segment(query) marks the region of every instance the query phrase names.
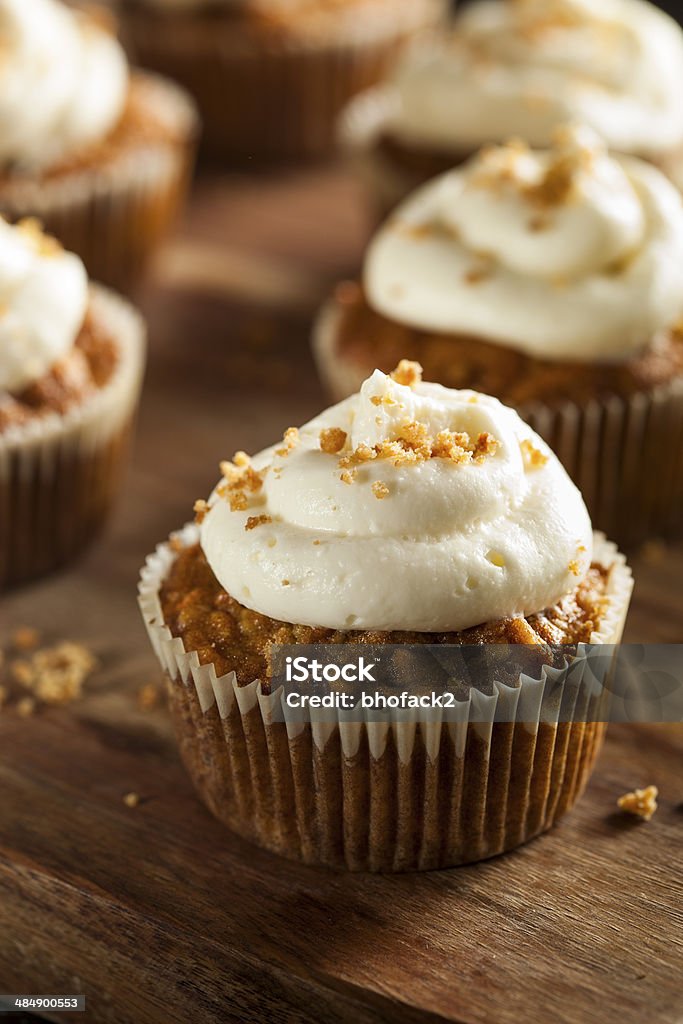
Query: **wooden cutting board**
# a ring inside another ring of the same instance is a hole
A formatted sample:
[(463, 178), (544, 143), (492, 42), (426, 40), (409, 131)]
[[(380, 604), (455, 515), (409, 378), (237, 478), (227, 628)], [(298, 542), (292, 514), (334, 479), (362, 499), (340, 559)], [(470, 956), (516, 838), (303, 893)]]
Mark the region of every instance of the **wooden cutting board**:
[[(519, 1024), (523, 1022), (679, 1024), (683, 1016), (683, 783), (683, 731), (677, 726), (614, 727), (584, 801), (555, 831), (500, 859), (447, 872), (391, 877), (345, 875), (294, 865), (252, 847), (216, 824), (196, 798), (179, 762), (164, 709), (139, 710), (137, 691), (159, 677), (134, 601), (137, 573), (147, 551), (187, 518), (194, 498), (209, 493), (219, 460), (239, 448), (256, 450), (324, 405), (305, 343), (310, 312), (333, 280), (356, 262), (366, 230), (355, 190), (340, 171), (249, 180), (204, 181), (176, 238), (158, 262), (156, 284), (142, 298), (152, 326), (151, 357), (135, 459), (122, 500), (107, 535), (76, 568), (1, 599), (0, 644), (20, 625), (36, 625), (48, 641), (69, 637), (90, 646), (101, 662), (81, 702), (22, 720), (12, 710), (0, 712), (0, 992), (85, 993), (89, 1010), (73, 1019), (116, 1024), (220, 1024), (239, 1022)], [(636, 559), (637, 583), (628, 635), (631, 640), (683, 642), (681, 603), (683, 548), (651, 548)], [(615, 814), (615, 798), (627, 789), (651, 783), (661, 788), (661, 809), (648, 825)], [(135, 809), (122, 802), (129, 791), (141, 795)]]

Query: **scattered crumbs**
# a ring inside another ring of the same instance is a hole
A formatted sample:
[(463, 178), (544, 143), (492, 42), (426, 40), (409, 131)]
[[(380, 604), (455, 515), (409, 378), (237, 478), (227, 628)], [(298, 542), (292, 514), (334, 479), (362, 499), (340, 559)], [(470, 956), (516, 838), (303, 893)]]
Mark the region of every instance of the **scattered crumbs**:
[(648, 822), (657, 810), (657, 806), (658, 787), (651, 785), (643, 789), (637, 789), (618, 798), (617, 803), (618, 808), (626, 813), (639, 817)]
[(36, 702), (34, 698), (30, 697), (24, 697), (17, 702), (16, 706), (16, 710), (19, 716), (23, 718), (27, 718), (34, 715), (36, 708)]
[(195, 521), (197, 524), (201, 524), (209, 510), (209, 505), (204, 499), (197, 499), (194, 504), (193, 508), (195, 515)]
[(283, 587), (287, 587), (290, 586), (290, 580), (288, 579), (284, 579), (280, 582)]
[(580, 566), (578, 560), (571, 560), (568, 565), (568, 571), (576, 577), (580, 577)]
[[(393, 398), (389, 394), (383, 395), (375, 395), (371, 396), (370, 400), (373, 405), (377, 407), (384, 405), (385, 406), (392, 406), (397, 404)], [(382, 421), (378, 418), (377, 423)]]
[(649, 565), (656, 566), (663, 564), (667, 556), (667, 547), (662, 541), (655, 539), (651, 539), (644, 543), (640, 549), (639, 553), (644, 562)]
[(244, 468), (250, 465), (251, 461), (250, 456), (246, 452), (239, 450), (234, 454), (233, 459), (233, 464), (239, 468)]
[[(96, 665), (96, 660), (83, 645), (67, 641), (63, 641), (52, 646), (35, 650), (24, 658), (16, 659), (9, 663), (8, 672), (10, 680), (29, 692), (30, 697), (20, 699), (16, 704), (19, 714), (32, 714), (37, 702), (49, 704), (66, 704), (80, 697), (84, 682)], [(34, 706), (28, 711), (27, 700)]]
[(299, 432), (297, 427), (289, 427), (284, 431), (283, 438), (284, 446), (276, 450), (276, 454), (281, 457), (285, 457), (289, 455), (291, 451), (295, 448), (299, 440)]
[(320, 449), (327, 454), (337, 454), (343, 449), (347, 439), (347, 433), (340, 428), (336, 427), (322, 429), (319, 436)]
[(129, 792), (123, 796), (123, 802), (125, 806), (132, 809), (138, 807), (140, 801), (140, 797), (138, 793), (134, 792)]
[(523, 439), (520, 444), (524, 465), (527, 470), (536, 469), (540, 468), (547, 464), (549, 457), (534, 445), (532, 441), (528, 439)]
[(40, 639), (40, 634), (38, 630), (32, 627), (26, 626), (17, 629), (13, 634), (11, 640), (12, 645), (16, 650), (23, 651), (33, 650), (39, 645)]
[(229, 502), (231, 511), (243, 511), (247, 509), (248, 503), (247, 495), (240, 490), (229, 495)]
[(401, 359), (398, 365), (390, 375), (391, 379), (397, 383), (406, 386), (411, 387), (421, 382), (422, 378), (423, 368), (418, 362), (405, 359)]
[(385, 482), (379, 481), (375, 481), (372, 485), (372, 491), (374, 495), (377, 499), (381, 500), (389, 496), (389, 489)]
[(152, 709), (157, 705), (159, 698), (159, 691), (157, 686), (153, 683), (148, 683), (139, 688), (137, 695), (137, 702), (138, 708), (142, 711), (148, 711)]
[(353, 482), (354, 477), (348, 471), (362, 464), (379, 459), (391, 460), (395, 466), (423, 462), (433, 458), (445, 458), (457, 464), (469, 462), (480, 462), (498, 450), (500, 444), (489, 432), (481, 432), (475, 439), (465, 432), (441, 431), (435, 436), (430, 435), (427, 425), (418, 421), (406, 421), (399, 429), (395, 439), (383, 441), (373, 446), (361, 442), (354, 451), (344, 454), (339, 460), (339, 465), (343, 472), (341, 478), (347, 483)]
[(267, 524), (272, 522), (272, 516), (265, 514), (254, 516), (250, 516), (245, 523), (245, 530), (249, 531), (259, 526)]

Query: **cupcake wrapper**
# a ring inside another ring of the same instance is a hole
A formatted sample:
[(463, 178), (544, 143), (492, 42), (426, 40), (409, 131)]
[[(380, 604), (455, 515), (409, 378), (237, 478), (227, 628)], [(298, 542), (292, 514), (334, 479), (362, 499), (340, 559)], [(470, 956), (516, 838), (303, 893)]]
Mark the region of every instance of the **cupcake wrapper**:
[[(555, 452), (581, 491), (594, 525), (623, 546), (634, 546), (653, 536), (675, 537), (683, 534), (683, 377), (677, 376), (664, 386), (627, 397), (610, 396), (589, 401), (583, 406), (567, 401), (553, 407), (539, 401), (518, 406), (517, 411)], [(336, 347), (339, 319), (339, 307), (333, 301), (324, 306), (315, 324), (312, 339), (313, 352), (321, 379), (336, 401), (356, 392), (367, 374), (365, 370), (339, 355)]]
[(71, 559), (84, 548), (103, 523), (117, 490), (126, 457), (143, 372), (145, 327), (140, 317), (128, 303), (103, 288), (91, 285), (90, 304), (96, 318), (106, 324), (120, 347), (120, 360), (111, 380), (89, 400), (63, 415), (52, 414), (0, 434), (0, 590), (48, 572)]
[(0, 184), (0, 214), (12, 222), (30, 216), (40, 220), (47, 232), (55, 236), (67, 250), (77, 253), (86, 265), (90, 278), (126, 292), (137, 282), (148, 258), (173, 220), (185, 197), (192, 173), (197, 132), (197, 118), (193, 105), (185, 93), (174, 85), (152, 75), (136, 73), (144, 82), (155, 116), (161, 118), (174, 136), (167, 141), (139, 144), (91, 169), (74, 171), (46, 180), (12, 178)]
[[(233, 672), (218, 678), (213, 665), (200, 665), (197, 653), (186, 649), (164, 624), (158, 590), (175, 557), (174, 546), (164, 543), (148, 559), (141, 576), (139, 602), (152, 645), (166, 674), (170, 703), (183, 759), (197, 789), (209, 809), (236, 832), (290, 858), (352, 870), (397, 871), (446, 867), (482, 859), (513, 848), (552, 826), (573, 804), (586, 785), (606, 728), (587, 705), (603, 696), (566, 685), (573, 670), (552, 670), (536, 681), (523, 676), (517, 689), (496, 684), (496, 696), (486, 697), (473, 691), (454, 721), (425, 721), (398, 711), (390, 722), (351, 720), (340, 712), (336, 721), (284, 722), (276, 711), (282, 693), (264, 694), (259, 679), (240, 688)], [(596, 559), (612, 567), (605, 621), (592, 643), (619, 643), (632, 587), (630, 572), (615, 546), (596, 536)], [(172, 542), (190, 545), (199, 538), (196, 526), (187, 526)], [(564, 694), (561, 701), (547, 699), (548, 680)]]
[[(122, 14), (123, 31), (136, 58), (143, 66), (151, 67), (181, 83), (196, 97), (203, 119), (203, 147), (208, 155), (219, 160), (262, 161), (320, 157), (334, 148), (335, 119), (349, 98), (382, 79), (396, 56), (414, 34), (437, 23), (444, 11), (443, 0), (414, 0), (409, 4), (398, 1), (392, 14), (387, 11), (366, 26), (361, 8), (355, 31), (320, 38), (273, 31), (258, 36), (247, 31), (234, 16), (208, 19), (154, 15), (138, 8)], [(239, 102), (230, 102), (230, 97), (239, 97)]]

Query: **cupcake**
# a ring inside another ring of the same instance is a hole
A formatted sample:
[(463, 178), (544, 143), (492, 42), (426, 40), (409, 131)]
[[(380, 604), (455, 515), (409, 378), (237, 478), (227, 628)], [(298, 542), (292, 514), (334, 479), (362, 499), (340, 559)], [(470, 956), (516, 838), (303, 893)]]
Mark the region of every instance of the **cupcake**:
[(29, 220), (12, 227), (0, 219), (0, 590), (48, 572), (77, 555), (100, 528), (118, 487), (128, 446), (144, 365), (144, 327), (138, 315), (126, 302), (100, 286), (89, 285), (83, 263)]
[(67, 8), (56, 0), (4, 0), (0, 14), (0, 40), (3, 52), (0, 109), (0, 211), (9, 221), (36, 215), (50, 232), (84, 260), (91, 277), (117, 287), (128, 287), (136, 281), (144, 264), (171, 221), (185, 193), (191, 168), (197, 123), (193, 104), (181, 89), (151, 74), (129, 71), (123, 52), (103, 19)]
[(334, 149), (335, 119), (351, 96), (381, 80), (398, 52), (417, 32), (435, 23), (444, 9), (444, 0), (120, 0), (119, 12), (130, 47), (143, 66), (153, 68), (181, 82), (197, 99), (204, 125), (203, 142), (206, 153), (215, 159), (242, 162), (320, 157)]
[(683, 185), (683, 32), (673, 19), (643, 0), (480, 0), (459, 13), (449, 34), (407, 54), (384, 86), (362, 93), (345, 111), (340, 125), (343, 142), (351, 152), (381, 211), (386, 212), (419, 184), (469, 158), (478, 148), (517, 136), (539, 148), (548, 147), (555, 127), (572, 120), (590, 125), (614, 150), (653, 161)]
[(422, 365), (426, 375), (449, 386), (486, 391), (515, 407), (554, 449), (581, 490), (595, 524), (622, 544), (637, 543), (652, 534), (675, 534), (683, 524), (683, 211), (680, 194), (655, 167), (636, 158), (613, 158), (589, 129), (559, 129), (550, 151), (532, 151), (519, 142), (487, 150), (415, 192), (377, 234), (366, 253), (363, 284), (342, 285), (317, 322), (314, 345), (321, 374), (337, 398), (351, 393), (375, 366), (388, 371), (402, 354)]
[[(252, 459), (241, 453), (222, 465), (223, 478), (208, 502), (197, 502), (197, 520), (156, 550), (141, 573), (140, 603), (152, 644), (163, 667), (182, 756), (199, 794), (214, 814), (241, 835), (285, 856), (339, 868), (391, 871), (445, 867), (501, 854), (549, 828), (573, 805), (586, 783), (603, 737), (605, 720), (569, 693), (579, 672), (581, 645), (619, 642), (631, 590), (630, 573), (614, 545), (594, 533), (581, 496), (552, 452), (516, 414), (491, 397), (420, 382), (419, 367), (404, 361), (391, 377), (376, 370), (355, 394)], [(537, 675), (510, 674), (503, 685), (473, 673), (448, 715), (397, 714), (382, 722), (357, 710), (324, 720), (288, 718), (274, 665), (275, 651), (307, 651), (313, 643), (318, 651), (377, 649), (394, 656), (399, 688), (416, 693), (423, 682), (403, 666), (418, 651), (470, 654), (560, 651), (560, 668), (539, 660)]]

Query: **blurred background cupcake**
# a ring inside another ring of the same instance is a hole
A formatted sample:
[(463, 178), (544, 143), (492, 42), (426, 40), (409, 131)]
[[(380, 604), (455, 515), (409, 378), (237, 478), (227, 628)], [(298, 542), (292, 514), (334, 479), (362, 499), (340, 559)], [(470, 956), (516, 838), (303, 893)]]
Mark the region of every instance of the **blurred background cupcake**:
[(380, 80), (406, 42), (438, 21), (446, 6), (445, 0), (113, 0), (135, 60), (181, 82), (196, 98), (204, 121), (203, 144), (207, 154), (222, 161), (255, 162), (323, 156), (333, 149), (336, 117), (349, 98)]
[(468, 158), (480, 146), (518, 136), (536, 147), (548, 146), (554, 127), (573, 119), (592, 126), (616, 151), (637, 155), (659, 165), (683, 188), (683, 32), (673, 19), (644, 0), (476, 0), (459, 12), (449, 32), (409, 51), (383, 86), (360, 95), (348, 106), (340, 121), (341, 136), (382, 215), (418, 184)]
[[(404, 361), (390, 378), (377, 370), (354, 395), (250, 460), (242, 453), (221, 466), (223, 478), (208, 502), (197, 502), (199, 525), (189, 527), (149, 557), (140, 582), (140, 602), (149, 635), (164, 670), (182, 756), (201, 797), (216, 816), (242, 835), (291, 858), (353, 870), (394, 871), (447, 867), (500, 854), (550, 828), (584, 791), (606, 729), (592, 704), (600, 690), (578, 695), (569, 681), (582, 671), (569, 645), (619, 643), (633, 586), (623, 556), (593, 530), (581, 496), (552, 452), (514, 412), (488, 396), (421, 383), (418, 367)], [(456, 645), (463, 660), (468, 646), (505, 645), (513, 666), (504, 687), (497, 672), (451, 670), (442, 685), (458, 698), (454, 718), (417, 711), (379, 721), (357, 709), (337, 718), (288, 720), (272, 659), (273, 645), (356, 644), (371, 658), (393, 658), (396, 692), (431, 686), (405, 663), (417, 645)], [(533, 676), (514, 669), (515, 658), (536, 657)], [(558, 667), (553, 669), (548, 645), (557, 645)]]
[(400, 353), (422, 364), (427, 375), (451, 386), (485, 391), (516, 407), (557, 452), (584, 495), (594, 523), (622, 543), (635, 543), (650, 535), (680, 532), (683, 522), (683, 210), (680, 193), (655, 166), (632, 157), (613, 158), (590, 129), (558, 129), (552, 151), (533, 151), (520, 142), (486, 149), (461, 167), (428, 183), (402, 204), (373, 240), (366, 255), (363, 284), (344, 283), (318, 320), (313, 344), (321, 373), (336, 398), (352, 393), (373, 368), (391, 369)]
[(10, 226), (0, 218), (0, 590), (53, 570), (79, 553), (101, 527), (120, 484), (143, 373), (145, 332), (141, 319), (129, 304), (99, 286), (89, 285), (83, 262), (41, 231), (35, 220)]
[(0, 43), (2, 50), (0, 77), (0, 213), (11, 220), (34, 215), (68, 248), (81, 256), (93, 278), (122, 288), (132, 286), (184, 198), (191, 170), (198, 124), (193, 104), (180, 88), (153, 75), (130, 71), (124, 54), (114, 36), (110, 16), (70, 9), (57, 0), (2, 0), (0, 7)]

